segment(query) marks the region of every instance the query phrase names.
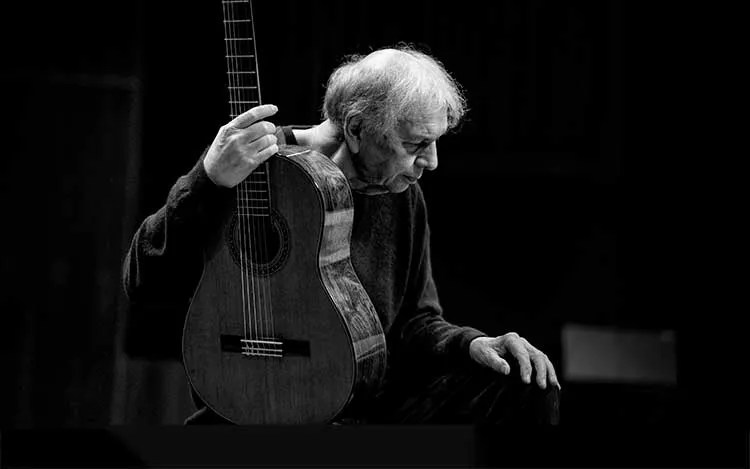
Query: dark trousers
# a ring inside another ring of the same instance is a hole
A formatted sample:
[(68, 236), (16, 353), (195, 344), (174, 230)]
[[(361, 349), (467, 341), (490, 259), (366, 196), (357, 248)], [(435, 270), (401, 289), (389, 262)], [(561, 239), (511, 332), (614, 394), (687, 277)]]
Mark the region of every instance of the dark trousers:
[[(533, 374), (531, 384), (523, 383), (517, 372), (506, 376), (484, 367), (473, 364), (459, 368), (454, 368), (428, 373), (412, 372), (389, 373), (384, 385), (376, 396), (368, 400), (359, 401), (336, 420), (341, 423), (392, 424), (485, 424), (508, 425), (555, 425), (559, 423), (559, 391), (556, 387), (538, 388)], [(203, 406), (185, 421), (185, 425), (206, 424), (223, 424), (230, 423)]]

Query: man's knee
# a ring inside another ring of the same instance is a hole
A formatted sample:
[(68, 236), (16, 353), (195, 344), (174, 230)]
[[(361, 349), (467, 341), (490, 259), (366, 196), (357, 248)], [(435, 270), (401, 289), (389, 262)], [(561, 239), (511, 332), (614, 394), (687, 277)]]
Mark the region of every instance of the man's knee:
[(535, 374), (532, 374), (530, 383), (523, 382), (519, 373), (511, 373), (509, 376), (501, 375), (497, 378), (516, 391), (511, 393), (516, 395), (518, 400), (516, 401), (518, 418), (525, 423), (544, 425), (555, 425), (559, 424), (560, 404), (560, 391), (558, 387), (549, 383), (543, 389), (537, 384)]
[(536, 421), (541, 424), (555, 425), (559, 424), (560, 392), (559, 388), (556, 386), (547, 384), (546, 389), (541, 389), (536, 385), (538, 397), (536, 404)]
[(531, 382), (527, 384), (518, 379), (518, 384), (522, 389), (522, 406), (526, 409), (525, 416), (532, 424), (551, 425), (559, 425), (560, 391), (558, 387), (549, 383), (543, 388), (539, 387), (533, 376)]

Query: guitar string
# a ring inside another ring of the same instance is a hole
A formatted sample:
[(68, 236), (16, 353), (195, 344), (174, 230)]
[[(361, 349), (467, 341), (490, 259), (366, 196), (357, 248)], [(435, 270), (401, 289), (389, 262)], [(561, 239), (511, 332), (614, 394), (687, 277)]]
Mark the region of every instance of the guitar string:
[[(253, 248), (253, 244), (256, 237), (256, 233), (251, 226), (255, 219), (255, 215), (253, 210), (248, 210), (250, 206), (247, 201), (249, 192), (249, 184), (247, 180), (242, 181), (243, 193), (243, 200), (245, 204), (245, 228), (247, 232), (246, 241), (250, 261), (247, 273), (251, 287), (252, 297), (252, 306), (250, 310), (254, 327), (254, 333), (251, 338), (252, 342), (248, 343), (249, 350), (250, 354), (257, 354), (255, 342), (258, 338), (260, 334), (260, 327), (257, 320), (257, 310), (258, 294), (257, 281), (254, 272), (254, 268), (257, 264), (257, 254)], [(238, 28), (237, 17), (242, 18), (243, 15), (236, 15), (237, 11), (234, 8), (242, 8), (242, 4), (234, 3), (232, 21), (233, 41), (231, 41), (234, 67), (236, 75), (236, 96), (238, 113), (244, 113), (247, 109), (247, 104), (243, 102), (243, 93), (244, 79), (242, 74), (241, 59), (241, 49), (240, 34), (237, 32)]]
[[(245, 282), (246, 278), (246, 264), (245, 255), (243, 247), (244, 243), (244, 234), (243, 226), (241, 186), (236, 187), (237, 211), (237, 226), (230, 228), (239, 232), (239, 247), (238, 252), (240, 260), (240, 272), (243, 322), (243, 331), (244, 339), (248, 341), (250, 324), (249, 321), (249, 308)], [(230, 47), (231, 41), (225, 40), (231, 37), (229, 33), (231, 28), (230, 17), (230, 11), (233, 5), (222, 1), (223, 21), (225, 44), (224, 43), (230, 110), (230, 119), (234, 119), (237, 116), (235, 99), (234, 76), (231, 60), (231, 52)]]
[[(255, 279), (257, 283), (255, 309), (258, 325), (256, 332), (258, 341), (254, 345), (254, 349), (261, 354), (266, 353), (268, 346), (263, 341), (267, 339), (267, 327), (265, 323), (265, 302), (263, 272), (267, 252), (262, 249), (266, 225), (266, 217), (263, 211), (262, 197), (258, 198), (253, 195), (259, 192), (248, 192), (247, 197), (253, 212), (252, 224), (253, 228), (251, 240), (253, 244), (253, 254), (257, 263)], [(248, 68), (244, 63), (249, 61), (253, 38), (247, 27), (248, 23), (252, 21), (251, 12), (251, 4), (248, 0), (243, 3), (243, 15), (235, 24), (240, 32), (237, 36), (238, 62), (243, 64), (237, 68), (243, 72), (249, 72)], [(242, 73), (242, 84), (240, 88), (241, 100), (248, 109), (261, 103), (252, 99), (253, 84), (257, 90), (257, 74), (255, 75), (256, 83), (253, 83), (252, 74)], [(257, 186), (259, 174), (268, 170), (267, 166), (263, 164), (254, 170), (250, 175), (249, 179)]]
[[(258, 167), (246, 178), (246, 188), (245, 201), (251, 215), (249, 223), (251, 228), (250, 245), (254, 268), (251, 272), (253, 283), (253, 320), (256, 324), (256, 333), (252, 347), (257, 353), (263, 353), (262, 341), (264, 336), (263, 318), (262, 279), (262, 260), (258, 242), (262, 226), (262, 213), (257, 211), (256, 201), (253, 196), (254, 186), (256, 182)], [(247, 51), (243, 50), (242, 46), (247, 43), (247, 36), (243, 29), (244, 21), (248, 20), (249, 8), (249, 1), (240, 3), (243, 14), (238, 15), (239, 20), (233, 23), (236, 32), (234, 44), (238, 72), (247, 72), (242, 63), (242, 59), (246, 59)], [(238, 89), (241, 105), (245, 108), (251, 108), (253, 104), (247, 95), (249, 78), (244, 73), (239, 73), (240, 85)]]
[[(263, 260), (268, 261), (269, 259), (261, 259), (261, 245), (266, 258), (269, 256), (266, 228), (272, 229), (269, 162), (261, 164), (261, 171), (255, 171), (238, 186), (238, 206), (242, 247), (241, 252), (241, 271), (243, 288), (243, 321), (250, 324), (250, 340), (246, 344), (250, 354), (267, 352), (273, 356), (281, 350), (273, 350), (273, 346), (263, 341), (275, 339), (274, 323), (271, 310), (272, 304), (270, 300), (270, 276), (254, 275), (253, 265), (259, 270)], [(252, 104), (261, 105), (258, 66), (252, 12), (252, 2), (248, 0), (244, 2), (231, 1), (224, 2), (225, 20), (229, 11), (228, 23), (225, 22), (225, 37), (228, 29), (232, 34), (227, 43), (228, 66), (232, 63), (234, 71), (230, 73), (230, 99), (235, 117)], [(267, 214), (263, 213), (264, 208), (263, 199), (254, 198), (255, 191), (250, 184), (258, 184), (265, 187), (266, 203)], [(255, 63), (255, 71), (244, 70), (240, 63), (251, 56), (254, 60), (247, 60), (248, 64)], [(235, 15), (235, 7), (246, 7), (249, 14), (247, 18), (239, 14)], [(247, 84), (245, 79), (255, 75), (256, 82), (254, 87)], [(252, 50), (246, 51), (242, 50), (242, 44), (252, 44)], [(248, 94), (254, 89), (259, 99), (253, 100)], [(265, 175), (265, 183), (256, 177)], [(252, 30), (242, 30), (249, 25)], [(268, 219), (265, 227), (263, 221), (266, 217)], [(247, 285), (247, 300), (244, 292)], [(245, 305), (248, 311), (246, 316), (244, 312)], [(243, 262), (246, 257), (248, 262)]]
[[(257, 42), (254, 25), (254, 15), (252, 1), (248, 0), (249, 16), (249, 26), (246, 37), (251, 38), (251, 46), (255, 75), (255, 91), (258, 105), (262, 104), (259, 70), (257, 51)], [(269, 340), (275, 340), (275, 333), (273, 325), (272, 305), (271, 296), (271, 278), (270, 272), (263, 278), (264, 298), (264, 307), (263, 311), (266, 322), (264, 326), (264, 333)], [(268, 230), (273, 230), (273, 219), (271, 215), (271, 195), (270, 172), (271, 166), (270, 159), (264, 162), (265, 184), (265, 194), (266, 199), (265, 204), (267, 208), (268, 216)], [(267, 262), (271, 261), (267, 238), (267, 230), (262, 230), (262, 238), (263, 248)]]
[[(249, 341), (245, 344), (249, 355), (255, 354), (254, 343), (258, 334), (258, 326), (256, 316), (256, 302), (257, 292), (253, 270), (255, 260), (252, 249), (253, 235), (250, 223), (254, 215), (247, 204), (248, 184), (246, 180), (240, 182), (238, 186), (242, 201), (239, 205), (241, 230), (244, 234), (241, 249), (245, 254), (246, 263), (242, 274), (247, 290), (247, 316), (250, 327)], [(227, 42), (230, 59), (232, 64), (233, 86), (233, 105), (236, 117), (244, 112), (242, 100), (242, 76), (240, 70), (237, 46), (239, 36), (237, 34), (235, 9), (240, 3), (232, 2), (229, 7), (229, 29), (231, 33)]]
[[(259, 257), (256, 249), (257, 241), (257, 214), (251, 200), (252, 178), (252, 173), (243, 182), (242, 180), (245, 217), (245, 228), (247, 232), (246, 243), (249, 259), (249, 268), (247, 272), (252, 294), (252, 306), (250, 310), (254, 331), (248, 344), (250, 356), (259, 354), (257, 343), (261, 336), (262, 324), (259, 323), (260, 295), (259, 280), (255, 274), (255, 270), (259, 264)], [(244, 71), (241, 65), (242, 53), (241, 47), (244, 42), (241, 32), (241, 23), (237, 20), (244, 20), (246, 15), (239, 14), (235, 15), (234, 6), (241, 9), (245, 7), (245, 3), (233, 3), (231, 23), (230, 23), (233, 34), (231, 43), (234, 68), (236, 75), (236, 102), (239, 112), (244, 112), (251, 107), (245, 98), (246, 77), (240, 72)]]
[[(253, 218), (253, 234), (254, 252), (259, 262), (259, 271), (262, 267), (261, 263), (265, 264), (268, 260), (266, 233), (272, 222), (270, 215), (270, 207), (267, 186), (262, 183), (263, 175), (268, 176), (269, 164), (265, 161), (250, 175), (255, 189), (248, 197), (254, 212), (257, 216)], [(260, 342), (256, 343), (261, 352), (270, 352), (270, 345), (263, 341), (272, 339), (268, 326), (268, 290), (265, 272), (258, 272), (257, 310), (258, 316), (258, 331)], [(242, 31), (240, 44), (245, 44), (249, 46), (247, 50), (242, 51), (243, 58), (247, 59), (248, 68), (253, 61), (250, 56), (255, 58), (254, 49), (255, 39), (247, 24), (252, 25), (252, 2), (246, 1), (248, 16), (241, 18), (246, 21), (237, 24)], [(259, 86), (256, 61), (255, 74), (244, 74), (250, 83), (243, 83), (241, 90), (243, 94), (242, 100), (248, 104), (261, 105), (260, 99), (254, 100), (253, 90), (258, 94)], [(255, 83), (250, 77), (255, 76)], [(260, 193), (260, 198), (254, 195)], [(265, 201), (262, 196), (266, 196)]]

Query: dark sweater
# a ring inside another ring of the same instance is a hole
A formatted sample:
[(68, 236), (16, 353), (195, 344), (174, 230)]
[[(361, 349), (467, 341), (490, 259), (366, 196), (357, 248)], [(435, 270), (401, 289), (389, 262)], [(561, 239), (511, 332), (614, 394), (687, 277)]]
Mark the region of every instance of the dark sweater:
[[(434, 364), (468, 361), (468, 345), (472, 339), (485, 334), (473, 328), (456, 326), (444, 320), (431, 270), (430, 251), (430, 233), (425, 202), (420, 186), (415, 184), (400, 194), (368, 195), (354, 193), (355, 206), (351, 250), (352, 263), (375, 307), (386, 335), (390, 366), (398, 357), (419, 363), (425, 359)], [(124, 288), (131, 303), (128, 325), (127, 349), (131, 355), (147, 354), (152, 357), (179, 358), (182, 326), (189, 304), (202, 272), (202, 248), (215, 239), (225, 217), (230, 216), (236, 190), (216, 186), (206, 175), (201, 159), (187, 174), (179, 178), (170, 191), (165, 205), (145, 219), (135, 234), (123, 265)], [(281, 143), (297, 144), (289, 127), (277, 134)]]

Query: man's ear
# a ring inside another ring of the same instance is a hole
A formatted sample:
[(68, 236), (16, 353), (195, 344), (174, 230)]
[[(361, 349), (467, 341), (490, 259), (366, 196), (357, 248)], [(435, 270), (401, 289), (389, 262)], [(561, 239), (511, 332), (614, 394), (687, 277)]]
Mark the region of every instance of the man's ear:
[(348, 116), (345, 120), (343, 128), (345, 140), (350, 151), (355, 154), (359, 152), (361, 146), (362, 136), (362, 119), (361, 114), (355, 113)]

